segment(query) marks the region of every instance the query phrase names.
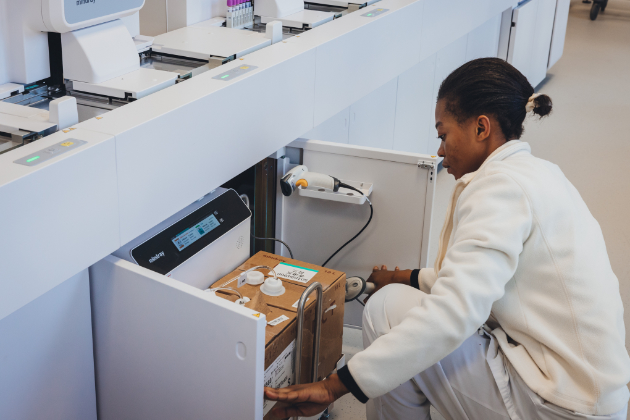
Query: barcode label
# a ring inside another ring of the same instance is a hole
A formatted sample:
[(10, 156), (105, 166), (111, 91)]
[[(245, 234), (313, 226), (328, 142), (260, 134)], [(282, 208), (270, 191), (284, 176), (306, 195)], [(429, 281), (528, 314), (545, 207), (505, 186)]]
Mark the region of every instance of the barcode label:
[[(292, 307), (297, 309), (299, 301), (299, 298), (292, 306)], [(306, 302), (307, 304), (310, 299), (311, 298), (309, 298), (308, 297), (305, 303), (305, 307), (306, 306)]]
[[(264, 376), (264, 386), (274, 388), (274, 389), (287, 387), (292, 385), (294, 381), (293, 360), (293, 353), (295, 346), (295, 339), (287, 347), (265, 371)], [(264, 399), (263, 408), (263, 417), (267, 414), (276, 403), (275, 401), (271, 401)]]
[(268, 322), (268, 325), (273, 326), (275, 326), (285, 321), (289, 320), (289, 317), (285, 316), (286, 315), (282, 315), (277, 318), (273, 320)]

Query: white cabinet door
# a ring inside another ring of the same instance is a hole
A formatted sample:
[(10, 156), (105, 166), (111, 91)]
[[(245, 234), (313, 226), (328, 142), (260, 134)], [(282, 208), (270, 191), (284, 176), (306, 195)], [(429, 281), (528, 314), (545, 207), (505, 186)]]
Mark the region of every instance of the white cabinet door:
[(434, 118), (432, 114), (435, 100), (434, 93), (434, 85), (436, 54), (434, 54), (398, 77), (398, 87), (394, 136), (394, 150), (418, 153), (427, 153), (430, 129), (434, 124)]
[(564, 47), (567, 27), (570, 4), (570, 0), (558, 0), (557, 2), (554, 21), (553, 31), (549, 56), (548, 69), (552, 67), (562, 56)]
[(513, 24), (510, 34), (510, 40), (508, 54), (508, 61), (523, 73), (534, 87), (544, 80), (548, 66), (556, 4), (556, 0), (530, 0), (514, 9), (512, 18)]
[(497, 57), (502, 59), (506, 61), (508, 60), (508, 51), (510, 39), (510, 35), (512, 24), (513, 7), (510, 7), (502, 12), (501, 17), (500, 30)]
[(556, 0), (539, 0), (536, 23), (536, 29), (534, 41), (534, 45), (532, 59), (532, 85), (535, 87), (545, 79), (548, 66), (556, 9)]
[(99, 420), (144, 419), (160, 420), (235, 419), (262, 419), (263, 401), (265, 334), (265, 316), (129, 262), (110, 256), (90, 267), (96, 382)]
[(322, 140), (340, 143), (348, 143), (349, 139), (350, 111), (350, 106), (339, 113), (320, 124), (302, 136), (303, 138), (310, 139)]
[(4, 318), (0, 320), (0, 419), (48, 420), (67, 420), (72, 419), (97, 420), (90, 298), (88, 273), (86, 269)]
[[(373, 183), (373, 191), (370, 197), (374, 210), (373, 220), (363, 233), (329, 262), (328, 267), (343, 271), (349, 276), (360, 276), (367, 279), (374, 265), (383, 264), (393, 267), (398, 265), (402, 268), (418, 268), (427, 266), (435, 181), (435, 169), (419, 166), (419, 161), (427, 161), (437, 166), (439, 160), (426, 155), (309, 140), (292, 142), (287, 148), (302, 149), (302, 162), (290, 162), (294, 164), (302, 163), (312, 171), (330, 174), (344, 180)], [(279, 192), (277, 198), (278, 208), (282, 208), (282, 222), (276, 225), (276, 234), (291, 247), (295, 257), (321, 264), (337, 249), (356, 234), (366, 223), (370, 214), (368, 203), (361, 205), (304, 197), (296, 193), (286, 197)], [(357, 326), (361, 325), (362, 306), (356, 302), (346, 303), (344, 323)]]
[(350, 108), (349, 144), (376, 147), (387, 149), (392, 149), (394, 144), (394, 130), (396, 110), (396, 99), (398, 78), (395, 78), (355, 103)]
[(540, 0), (530, 0), (514, 9), (512, 17), (512, 27), (510, 33), (510, 38), (507, 61), (515, 67), (528, 78), (529, 82), (533, 84), (532, 73), (533, 64), (532, 60), (534, 45), (535, 34), (537, 29), (536, 25), (538, 4)]

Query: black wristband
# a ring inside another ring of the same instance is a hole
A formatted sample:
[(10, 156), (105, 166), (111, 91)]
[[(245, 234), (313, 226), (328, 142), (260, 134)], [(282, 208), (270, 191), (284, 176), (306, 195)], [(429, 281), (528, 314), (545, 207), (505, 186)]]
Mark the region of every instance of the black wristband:
[(411, 281), (410, 285), (415, 288), (419, 290), (420, 289), (419, 284), (419, 276), (420, 270), (418, 269), (414, 269), (411, 273)]
[(349, 370), (347, 365), (337, 371), (337, 375), (341, 381), (352, 394), (356, 399), (365, 404), (369, 399), (363, 392), (359, 387), (352, 376)]

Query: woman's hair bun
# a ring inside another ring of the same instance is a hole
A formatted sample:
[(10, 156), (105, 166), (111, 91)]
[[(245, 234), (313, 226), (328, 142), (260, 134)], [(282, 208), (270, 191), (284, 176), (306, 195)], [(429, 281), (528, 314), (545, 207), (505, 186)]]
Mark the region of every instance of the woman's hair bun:
[(534, 100), (534, 108), (533, 110), (534, 114), (538, 115), (542, 118), (550, 114), (552, 110), (552, 101), (550, 97), (544, 94), (539, 94)]

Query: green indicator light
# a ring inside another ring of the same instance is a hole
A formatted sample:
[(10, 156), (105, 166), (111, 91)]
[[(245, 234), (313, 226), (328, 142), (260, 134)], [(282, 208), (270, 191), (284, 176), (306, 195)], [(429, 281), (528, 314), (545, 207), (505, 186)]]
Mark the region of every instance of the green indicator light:
[(40, 156), (35, 156), (33, 157), (28, 159), (26, 162), (29, 163), (36, 160), (40, 158)]
[(366, 15), (368, 16), (368, 17), (373, 15), (371, 13)]
[(225, 75), (221, 77), (221, 79), (225, 79), (225, 78), (229, 77), (229, 73), (228, 75)]

